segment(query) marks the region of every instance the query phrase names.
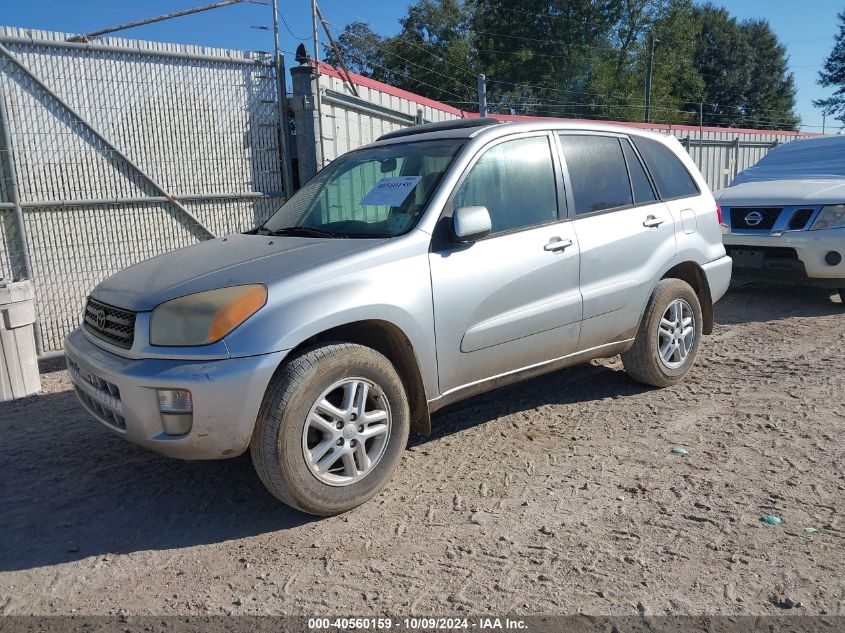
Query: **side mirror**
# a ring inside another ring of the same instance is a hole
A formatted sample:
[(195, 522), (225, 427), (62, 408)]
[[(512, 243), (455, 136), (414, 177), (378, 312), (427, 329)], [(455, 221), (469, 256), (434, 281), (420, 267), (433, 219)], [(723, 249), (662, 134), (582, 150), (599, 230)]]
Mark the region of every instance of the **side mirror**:
[(492, 222), (488, 209), (484, 206), (466, 206), (455, 209), (452, 218), (452, 231), (454, 236), (459, 242), (470, 243), (481, 239), (489, 235), (492, 229)]

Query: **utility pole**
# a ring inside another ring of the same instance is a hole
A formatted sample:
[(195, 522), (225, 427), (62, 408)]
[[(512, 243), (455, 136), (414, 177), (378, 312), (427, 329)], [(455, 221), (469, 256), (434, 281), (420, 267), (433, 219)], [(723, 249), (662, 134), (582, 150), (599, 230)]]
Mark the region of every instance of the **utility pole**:
[(352, 81), (351, 76), (345, 62), (345, 60), (339, 48), (332, 35), (328, 24), (318, 6), (316, 8), (317, 16), (332, 47), (342, 69), (346, 75), (345, 80), (353, 94), (357, 97), (359, 96), (356, 86)]
[(488, 116), (486, 86), (486, 78), (484, 74), (478, 74), (477, 79), (477, 85), (479, 109), (479, 116), (483, 118)]
[(290, 156), (288, 129), (287, 96), (285, 70), (279, 44), (278, 13), (278, 0), (272, 0), (274, 43), (274, 64), (277, 94), (279, 125), (280, 161), (285, 198), (290, 198), (293, 193), (293, 183)]
[(643, 121), (647, 123), (650, 122), (651, 94), (651, 90), (653, 71), (654, 59), (656, 43), (658, 42), (652, 32), (650, 35), (650, 52), (646, 78), (645, 85), (645, 104)]
[(822, 135), (826, 134), (825, 133), (826, 123), (826, 112), (823, 112), (823, 116)]

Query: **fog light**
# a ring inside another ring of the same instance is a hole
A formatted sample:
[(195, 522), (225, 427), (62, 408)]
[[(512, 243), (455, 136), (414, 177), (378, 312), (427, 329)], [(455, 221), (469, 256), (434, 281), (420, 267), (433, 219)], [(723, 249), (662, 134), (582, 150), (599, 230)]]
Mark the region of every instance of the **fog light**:
[(842, 261), (842, 256), (839, 252), (835, 251), (830, 251), (825, 255), (825, 260), (828, 265), (833, 266), (839, 265)]
[(192, 414), (188, 413), (189, 414), (161, 414), (162, 423), (165, 433), (169, 435), (184, 435), (190, 432), (192, 425)]
[(173, 390), (157, 390), (158, 399), (162, 422), (165, 433), (169, 435), (184, 435), (191, 431), (192, 425), (192, 413), (193, 405), (191, 392), (183, 389), (175, 389)]
[(177, 414), (192, 413), (193, 406), (191, 392), (183, 389), (177, 389), (173, 390), (157, 390), (160, 413), (169, 414)]

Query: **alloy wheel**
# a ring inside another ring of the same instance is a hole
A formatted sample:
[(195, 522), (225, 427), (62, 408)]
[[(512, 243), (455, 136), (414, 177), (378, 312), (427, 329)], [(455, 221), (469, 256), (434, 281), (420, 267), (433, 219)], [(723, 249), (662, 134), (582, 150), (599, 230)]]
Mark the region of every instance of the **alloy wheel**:
[(663, 365), (670, 369), (676, 369), (685, 363), (695, 344), (696, 340), (695, 316), (691, 307), (684, 299), (676, 299), (669, 304), (658, 325), (657, 339), (658, 355)]
[(357, 482), (372, 472), (383, 456), (389, 439), (391, 427), (391, 416), (389, 404), (382, 389), (374, 383), (364, 378), (347, 378), (333, 384), (320, 395), (310, 409), (302, 434), (302, 449), (306, 464), (313, 475), (322, 482), (334, 486), (346, 486)]

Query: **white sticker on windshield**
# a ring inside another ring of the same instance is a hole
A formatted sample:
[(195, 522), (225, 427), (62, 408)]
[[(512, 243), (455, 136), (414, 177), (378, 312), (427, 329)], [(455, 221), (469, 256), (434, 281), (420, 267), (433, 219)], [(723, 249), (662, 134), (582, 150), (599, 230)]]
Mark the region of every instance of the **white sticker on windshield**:
[(419, 176), (399, 176), (397, 177), (386, 177), (379, 180), (373, 188), (361, 201), (361, 205), (372, 206), (383, 206), (400, 207), (422, 178)]

